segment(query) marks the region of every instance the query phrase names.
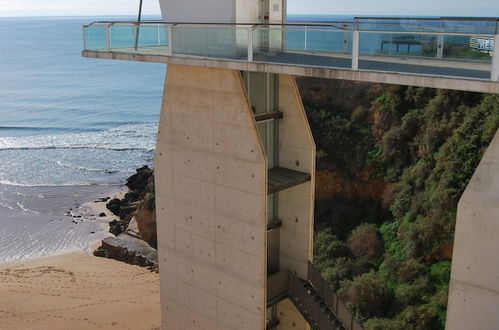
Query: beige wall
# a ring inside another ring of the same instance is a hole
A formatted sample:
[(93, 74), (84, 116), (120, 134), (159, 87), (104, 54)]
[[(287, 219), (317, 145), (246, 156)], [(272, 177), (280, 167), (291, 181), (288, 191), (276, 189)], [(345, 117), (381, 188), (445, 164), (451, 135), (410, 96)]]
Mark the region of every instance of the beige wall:
[[(308, 122), (294, 77), (287, 75), (279, 75), (279, 110), (283, 112), (283, 119), (278, 121), (279, 135), (279, 141), (278, 152), (279, 166), (290, 169), (311, 174), (312, 181), (278, 192), (278, 217), (282, 223), (280, 230), (280, 269), (293, 271), (300, 278), (307, 279), (308, 260), (312, 260), (314, 191), (315, 181), (315, 146)], [(308, 324), (289, 299), (277, 304), (277, 315), (280, 321), (279, 329), (308, 329)]]
[(490, 145), (460, 200), (458, 208), (453, 257), (446, 328), (450, 330), (469, 329), (483, 330), (488, 329), (498, 329), (499, 325), (499, 130)]
[(265, 323), (266, 237), (266, 160), (247, 99), (239, 72), (230, 70), (169, 65), (160, 121), (155, 161), (156, 177), (156, 200), (163, 327), (167, 329), (263, 329)]
[(308, 260), (312, 260), (313, 219), (315, 164), (315, 146), (308, 122), (294, 78), (288, 75), (279, 75), (279, 110), (283, 112), (283, 119), (279, 120), (279, 143), (278, 152), (279, 166), (302, 172), (311, 173), (312, 181), (278, 192), (278, 218), (283, 222), (280, 231), (280, 270), (290, 270), (296, 273), (300, 278), (307, 279)]

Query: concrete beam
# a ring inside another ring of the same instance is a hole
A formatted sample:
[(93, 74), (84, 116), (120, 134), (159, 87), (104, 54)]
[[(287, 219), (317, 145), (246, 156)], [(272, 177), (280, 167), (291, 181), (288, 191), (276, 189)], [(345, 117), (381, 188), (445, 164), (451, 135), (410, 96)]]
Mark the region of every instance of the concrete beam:
[(162, 55), (154, 55), (150, 54), (146, 55), (112, 51), (82, 51), (82, 57), (123, 60), (181, 65), (218, 68), (237, 70), (274, 73), (321, 78), (346, 80), (390, 84), (446, 89), (468, 91), (486, 93), (499, 94), (499, 81), (491, 81), (476, 79), (403, 73), (331, 68), (273, 63), (253, 62), (195, 57), (170, 57)]

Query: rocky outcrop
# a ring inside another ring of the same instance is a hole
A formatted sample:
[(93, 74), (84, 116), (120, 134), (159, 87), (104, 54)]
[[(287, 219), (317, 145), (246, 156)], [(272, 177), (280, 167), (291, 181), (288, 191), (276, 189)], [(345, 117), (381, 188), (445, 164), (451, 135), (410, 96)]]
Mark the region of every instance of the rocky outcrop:
[(109, 237), (103, 240), (101, 246), (93, 252), (95, 256), (109, 258), (135, 265), (146, 267), (152, 270), (157, 270), (157, 251), (144, 241), (126, 234), (122, 234), (116, 237)]
[(157, 269), (157, 253), (155, 249), (157, 247), (155, 206), (154, 193), (154, 179), (153, 170), (145, 166), (136, 170), (136, 173), (127, 179), (126, 185), (129, 189), (129, 192), (125, 194), (123, 199), (116, 198), (109, 200), (106, 206), (113, 214), (120, 218), (110, 222), (110, 232), (116, 236), (107, 238), (102, 241), (102, 245), (93, 254), (100, 257), (105, 257), (153, 269)]
[(134, 215), (134, 219), (136, 223), (138, 228), (138, 232), (141, 238), (147, 242), (153, 247), (157, 247), (157, 243), (156, 220), (156, 214), (153, 209), (153, 211), (144, 208), (140, 208), (142, 209), (137, 210)]
[[(130, 221), (138, 209), (142, 208), (147, 195), (153, 193), (154, 189), (154, 181), (153, 170), (144, 165), (144, 167), (137, 169), (135, 174), (131, 176), (127, 179), (126, 185), (129, 189), (129, 192), (125, 194), (122, 200), (115, 198), (109, 201), (106, 206), (111, 212), (119, 217), (119, 220), (115, 220), (110, 223), (110, 232), (116, 235), (123, 233), (127, 228)], [(151, 206), (150, 202), (147, 206)], [(152, 202), (152, 207), (155, 205)]]

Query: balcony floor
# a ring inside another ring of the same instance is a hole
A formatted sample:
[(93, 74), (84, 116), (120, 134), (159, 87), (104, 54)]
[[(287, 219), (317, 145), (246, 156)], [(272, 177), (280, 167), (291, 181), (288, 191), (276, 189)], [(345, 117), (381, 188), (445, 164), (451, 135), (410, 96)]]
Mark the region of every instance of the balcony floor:
[(445, 59), (424, 58), (397, 56), (362, 55), (359, 59), (359, 70), (352, 70), (350, 55), (345, 54), (306, 53), (295, 51), (289, 51), (272, 54), (255, 54), (253, 62), (248, 62), (246, 57), (223, 58), (178, 54), (167, 56), (167, 46), (153, 46), (149, 47), (141, 47), (136, 50), (132, 48), (114, 48), (109, 51), (105, 50), (83, 50), (83, 56), (89, 57), (165, 63), (216, 67), (243, 70), (293, 74), (293, 75), (372, 82), (464, 90), (499, 94), (499, 82), (490, 81), (491, 64), (482, 62)]

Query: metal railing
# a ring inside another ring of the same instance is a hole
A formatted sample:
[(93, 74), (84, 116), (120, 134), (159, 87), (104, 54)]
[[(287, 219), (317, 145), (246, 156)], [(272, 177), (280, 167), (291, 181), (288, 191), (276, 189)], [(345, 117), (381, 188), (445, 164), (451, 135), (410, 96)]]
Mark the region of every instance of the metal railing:
[(116, 22), (102, 21), (83, 26), (84, 50), (185, 57), (196, 57), (249, 62), (263, 62), (359, 70), (385, 71), (450, 76), (499, 81), (499, 52), (494, 51), (499, 42), (499, 20), (490, 18), (391, 18), (365, 17), (346, 22), (291, 22), (287, 24), (241, 24), (166, 22), (153, 21), (133, 22)]
[(345, 305), (336, 293), (330, 286), (323, 278), (319, 270), (310, 262), (308, 264), (308, 273), (309, 281), (316, 291), (323, 299), (323, 300), (330, 308), (333, 313), (340, 322), (344, 325), (346, 329), (353, 330), (362, 330), (362, 327)]
[[(321, 308), (314, 296), (307, 290), (303, 284), (305, 282), (299, 279), (289, 271), (281, 271), (272, 275), (267, 278), (267, 307), (271, 306), (288, 297), (295, 299), (303, 305), (313, 319), (307, 321), (315, 322), (319, 327), (327, 329), (332, 321), (325, 310)], [(333, 316), (348, 330), (362, 330), (362, 327), (339, 297), (322, 276), (318, 269), (309, 261), (308, 264), (308, 283), (312, 286), (316, 293), (329, 309)]]
[(317, 327), (322, 330), (331, 329), (338, 329), (334, 325), (334, 321), (330, 319), (313, 297), (309, 294), (308, 290), (304, 287), (298, 278), (290, 274), (289, 285), (289, 290), (291, 298), (295, 305), (302, 314), (307, 320), (307, 321), (313, 328)]

